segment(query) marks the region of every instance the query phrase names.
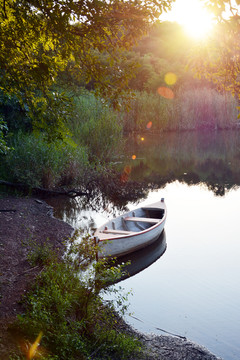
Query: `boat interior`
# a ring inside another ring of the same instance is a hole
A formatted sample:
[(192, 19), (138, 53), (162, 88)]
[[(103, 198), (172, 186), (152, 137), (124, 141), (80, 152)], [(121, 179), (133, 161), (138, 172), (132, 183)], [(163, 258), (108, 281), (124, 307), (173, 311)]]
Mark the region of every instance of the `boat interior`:
[(164, 209), (154, 208), (149, 208), (141, 208), (134, 211), (131, 211), (121, 217), (114, 219), (105, 226), (100, 232), (107, 234), (124, 235), (129, 235), (143, 231), (155, 225), (163, 218), (164, 214)]

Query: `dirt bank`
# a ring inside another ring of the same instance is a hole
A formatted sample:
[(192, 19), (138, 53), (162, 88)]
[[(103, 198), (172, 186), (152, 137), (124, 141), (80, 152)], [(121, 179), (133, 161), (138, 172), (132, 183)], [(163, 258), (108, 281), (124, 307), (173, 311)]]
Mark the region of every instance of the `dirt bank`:
[[(14, 321), (17, 313), (21, 313), (22, 307), (20, 302), (22, 294), (27, 290), (40, 270), (39, 267), (31, 267), (27, 259), (28, 250), (32, 243), (36, 242), (40, 244), (46, 243), (46, 238), (57, 251), (62, 252), (64, 248), (63, 241), (69, 237), (73, 230), (71, 226), (53, 217), (53, 213), (52, 208), (43, 201), (37, 199), (27, 198), (1, 198), (0, 201), (0, 360), (9, 359), (10, 351), (16, 347), (15, 339), (8, 333), (8, 325)], [(161, 336), (149, 335), (138, 333), (121, 321), (118, 325), (128, 332), (134, 333), (147, 347), (146, 359), (171, 360), (220, 360), (205, 349), (187, 340), (169, 336)]]
[(53, 248), (60, 252), (64, 249), (63, 241), (69, 237), (73, 230), (71, 226), (53, 217), (53, 210), (46, 203), (37, 199), (27, 198), (1, 198), (0, 201), (0, 360), (8, 359), (10, 350), (14, 347), (14, 341), (7, 330), (8, 326), (15, 318), (17, 313), (21, 313), (22, 309), (20, 301), (22, 296), (32, 283), (40, 270), (40, 267), (31, 267), (27, 258), (27, 254), (29, 249), (33, 243), (43, 244), (47, 241), (51, 244)]

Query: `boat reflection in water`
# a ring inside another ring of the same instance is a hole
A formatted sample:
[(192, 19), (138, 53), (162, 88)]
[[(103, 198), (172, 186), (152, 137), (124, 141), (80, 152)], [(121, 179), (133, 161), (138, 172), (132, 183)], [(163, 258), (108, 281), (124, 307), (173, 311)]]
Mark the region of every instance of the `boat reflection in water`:
[(117, 282), (124, 280), (130, 277), (135, 275), (145, 269), (151, 265), (161, 257), (165, 252), (167, 247), (165, 230), (164, 229), (159, 238), (150, 245), (144, 248), (137, 251), (116, 259), (115, 265), (120, 265), (126, 263), (123, 267), (123, 273), (121, 277)]

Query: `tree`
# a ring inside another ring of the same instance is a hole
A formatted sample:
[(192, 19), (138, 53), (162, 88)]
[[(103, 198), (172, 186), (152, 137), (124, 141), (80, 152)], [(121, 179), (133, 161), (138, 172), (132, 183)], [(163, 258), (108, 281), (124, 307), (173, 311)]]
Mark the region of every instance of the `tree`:
[(193, 45), (193, 40), (184, 33), (182, 26), (174, 22), (161, 22), (157, 21), (151, 26), (147, 35), (141, 39), (137, 45), (133, 47), (133, 51), (129, 55), (129, 59), (134, 57), (134, 61), (140, 65), (136, 72), (136, 77), (132, 80), (130, 80), (130, 87), (137, 90), (145, 90), (156, 93), (158, 88), (166, 85), (165, 80), (166, 73), (171, 72), (175, 73), (178, 79), (174, 87), (175, 90), (182, 85), (186, 78), (189, 81), (190, 74), (185, 73), (184, 69), (187, 63), (188, 55)]
[[(67, 116), (68, 111), (60, 105), (68, 100), (60, 92), (53, 91), (58, 75), (70, 65), (71, 69), (79, 76), (83, 76), (86, 82), (94, 79), (96, 89), (104, 96), (112, 99), (114, 104), (118, 103), (117, 98), (131, 74), (134, 64), (120, 72), (120, 59), (123, 49), (130, 48), (146, 31), (150, 22), (155, 20), (164, 11), (169, 9), (173, 0), (132, 0), (128, 1), (118, 0), (48, 0), (22, 0), (18, 1), (10, 0), (0, 0), (0, 89), (5, 94), (17, 96), (21, 106), (27, 108), (30, 115), (34, 120), (35, 127), (47, 129), (54, 136), (61, 137), (65, 130), (63, 118)], [(103, 53), (107, 62), (103, 64), (99, 59)], [(112, 75), (110, 83), (109, 76), (110, 69)]]
[(240, 5), (240, 0), (211, 0), (207, 2), (209, 8), (215, 15), (216, 24), (214, 32), (204, 44), (195, 48), (190, 64), (199, 77), (203, 76), (212, 81), (220, 91), (230, 91), (240, 99)]

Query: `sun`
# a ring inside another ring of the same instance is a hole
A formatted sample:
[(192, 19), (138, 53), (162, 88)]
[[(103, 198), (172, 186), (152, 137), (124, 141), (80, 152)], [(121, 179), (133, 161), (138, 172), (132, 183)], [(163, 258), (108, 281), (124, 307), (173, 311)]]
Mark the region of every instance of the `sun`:
[(205, 38), (210, 33), (213, 26), (213, 17), (209, 11), (204, 7), (204, 0), (176, 0), (172, 7), (172, 10), (164, 16), (163, 16), (162, 20), (175, 21), (182, 25), (188, 35), (197, 39)]

